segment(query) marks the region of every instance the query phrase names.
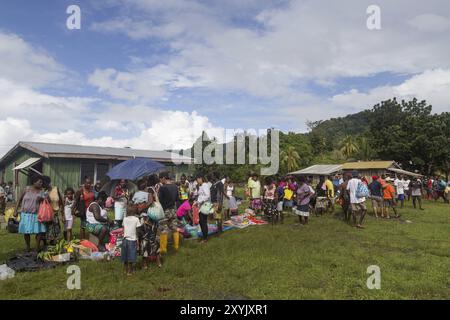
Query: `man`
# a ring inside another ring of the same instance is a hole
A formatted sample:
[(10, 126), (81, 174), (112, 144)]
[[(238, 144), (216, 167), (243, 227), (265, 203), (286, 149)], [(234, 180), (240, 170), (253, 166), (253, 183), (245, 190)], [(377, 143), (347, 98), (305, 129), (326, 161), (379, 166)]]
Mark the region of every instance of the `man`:
[(409, 202), (411, 198), (411, 191), (409, 186), (411, 182), (410, 178), (407, 175), (405, 179), (405, 177), (402, 178), (402, 182), (404, 187), (405, 195), (405, 200), (406, 198)]
[(370, 192), (370, 198), (372, 201), (372, 205), (375, 217), (378, 219), (378, 214), (379, 212), (382, 217), (383, 213), (383, 201), (382, 186), (380, 182), (379, 181), (378, 176), (372, 176), (372, 181), (369, 185), (368, 187)]
[(396, 189), (397, 196), (397, 200), (400, 201), (401, 205), (402, 210), (404, 206), (405, 194), (404, 181), (403, 177), (398, 178), (397, 176), (396, 179), (394, 181), (394, 185)]
[(418, 178), (417, 179), (410, 182), (410, 186), (413, 204), (413, 205), (416, 210), (416, 202), (418, 202), (420, 210), (424, 210), (422, 207), (422, 195), (424, 194), (423, 185), (422, 181)]
[(330, 176), (329, 175), (325, 181), (325, 183), (327, 190), (327, 195), (329, 203), (329, 208), (331, 209), (331, 213), (335, 212), (334, 211), (335, 203), (335, 189), (332, 180), (333, 179), (331, 175)]
[(178, 188), (179, 196), (178, 194), (179, 200), (178, 198), (177, 205), (178, 207), (187, 200), (189, 199), (189, 183), (185, 174), (182, 174), (180, 178), (180, 182), (178, 184)]
[(439, 178), (437, 178), (436, 195), (435, 200), (436, 202), (439, 198), (443, 198), (445, 204), (449, 202), (445, 195), (445, 191), (447, 187), (447, 183), (445, 181), (443, 177)]
[(165, 215), (164, 219), (159, 222), (161, 230), (160, 239), (160, 254), (167, 253), (168, 234), (171, 230), (173, 238), (173, 243), (175, 250), (179, 250), (179, 244), (180, 236), (177, 230), (178, 227), (177, 222), (176, 207), (176, 203), (178, 199), (178, 189), (177, 185), (170, 180), (168, 172), (162, 172), (159, 176), (161, 186), (160, 186), (158, 194), (160, 203), (164, 211)]
[[(361, 179), (359, 179), (359, 174), (356, 170), (352, 172), (352, 179), (348, 182), (347, 189), (350, 194), (350, 200), (352, 211), (353, 221), (357, 228), (363, 229), (364, 227), (362, 225), (367, 209), (365, 204), (366, 198), (364, 197), (358, 197), (357, 194), (358, 187), (361, 182)], [(356, 224), (356, 217), (359, 212), (360, 216), (359, 223)]]
[(349, 222), (350, 218), (350, 214), (351, 210), (350, 203), (350, 197), (349, 193), (347, 189), (348, 183), (351, 178), (351, 174), (346, 173), (343, 178), (343, 182), (340, 186), (340, 199), (344, 214), (344, 220)]
[(390, 219), (389, 212), (389, 208), (392, 208), (395, 215), (395, 219), (400, 217), (397, 212), (396, 207), (395, 199), (395, 195), (394, 180), (391, 178), (387, 178), (385, 187), (383, 189), (383, 196), (385, 212), (387, 214), (387, 218)]

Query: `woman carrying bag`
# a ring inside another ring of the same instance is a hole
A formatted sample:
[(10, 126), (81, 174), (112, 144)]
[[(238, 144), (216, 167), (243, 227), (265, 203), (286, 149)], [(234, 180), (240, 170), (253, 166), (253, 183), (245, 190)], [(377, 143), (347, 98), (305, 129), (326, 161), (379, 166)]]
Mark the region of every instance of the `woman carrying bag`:
[(43, 182), (42, 177), (36, 175), (31, 177), (31, 186), (28, 186), (22, 193), (16, 205), (14, 213), (14, 217), (18, 217), (19, 210), (18, 212), (20, 206), (21, 217), (18, 232), (24, 235), (24, 239), (26, 244), (26, 250), (30, 252), (30, 237), (32, 234), (36, 235), (36, 250), (40, 251), (41, 234), (46, 232), (46, 228), (44, 224), (38, 220), (38, 213), (40, 205), (43, 199), (43, 192), (42, 188)]
[(201, 243), (207, 243), (208, 233), (208, 216), (214, 213), (214, 207), (211, 201), (210, 185), (204, 181), (204, 176), (198, 175), (196, 179), (199, 187), (197, 203), (199, 208), (200, 208), (199, 221), (202, 233), (202, 238)]

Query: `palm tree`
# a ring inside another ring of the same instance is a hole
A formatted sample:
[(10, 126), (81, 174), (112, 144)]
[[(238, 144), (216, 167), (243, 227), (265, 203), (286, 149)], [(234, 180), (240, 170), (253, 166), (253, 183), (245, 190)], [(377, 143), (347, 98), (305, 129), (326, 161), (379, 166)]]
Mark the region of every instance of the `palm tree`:
[(367, 138), (363, 137), (359, 140), (359, 146), (358, 157), (360, 160), (367, 161), (372, 160), (375, 154), (373, 149), (371, 147), (369, 142)]
[(292, 172), (293, 170), (299, 166), (298, 162), (300, 159), (300, 157), (298, 153), (293, 146), (289, 146), (285, 151), (282, 151), (280, 155), (281, 159), (281, 164), (286, 166), (288, 171), (288, 172)]
[(359, 150), (358, 146), (354, 140), (354, 139), (352, 136), (348, 135), (341, 141), (341, 146), (340, 150), (345, 157), (349, 158)]

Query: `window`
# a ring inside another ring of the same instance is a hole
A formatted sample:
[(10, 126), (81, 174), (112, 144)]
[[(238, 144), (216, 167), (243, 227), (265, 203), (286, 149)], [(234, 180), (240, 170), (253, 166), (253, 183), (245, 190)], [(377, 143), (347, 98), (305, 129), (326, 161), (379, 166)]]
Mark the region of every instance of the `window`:
[(107, 163), (97, 163), (96, 172), (96, 181), (98, 181), (100, 180), (102, 185), (109, 181), (109, 177), (105, 175), (109, 170), (109, 164)]
[(81, 184), (83, 184), (86, 177), (88, 177), (90, 178), (92, 182), (94, 182), (95, 174), (95, 163), (87, 163), (89, 162), (83, 163), (82, 161), (81, 166), (81, 173), (80, 177), (81, 181), (80, 180)]

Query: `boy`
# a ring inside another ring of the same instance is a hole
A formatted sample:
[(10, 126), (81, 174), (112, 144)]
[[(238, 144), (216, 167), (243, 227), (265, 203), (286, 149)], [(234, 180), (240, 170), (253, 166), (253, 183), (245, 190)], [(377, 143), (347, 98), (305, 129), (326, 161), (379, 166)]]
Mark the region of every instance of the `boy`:
[(121, 260), (124, 264), (124, 269), (125, 273), (129, 276), (133, 274), (133, 265), (136, 261), (137, 257), (137, 229), (142, 225), (136, 215), (138, 212), (137, 206), (128, 206), (126, 216), (123, 220), (124, 235), (124, 239), (122, 245), (121, 256)]
[(74, 197), (75, 192), (72, 188), (68, 188), (65, 190), (64, 197), (65, 195), (64, 204), (64, 212), (62, 215), (62, 220), (64, 224), (64, 237), (66, 241), (71, 241), (72, 237), (72, 231), (73, 221), (72, 210), (75, 202)]

